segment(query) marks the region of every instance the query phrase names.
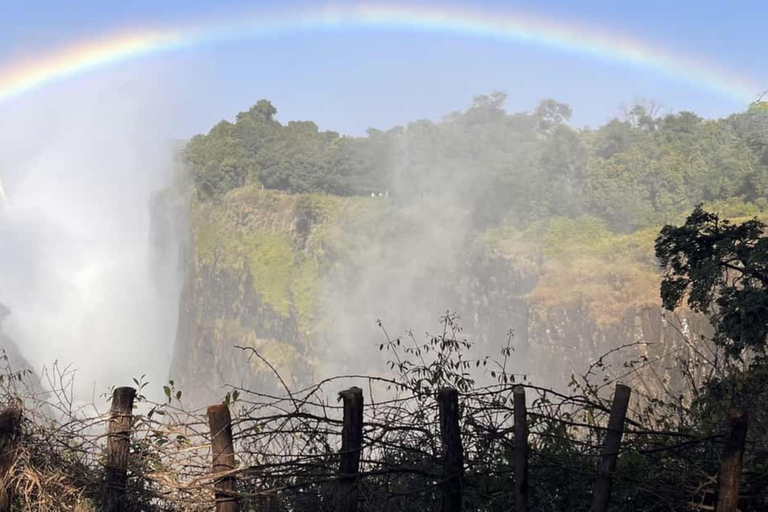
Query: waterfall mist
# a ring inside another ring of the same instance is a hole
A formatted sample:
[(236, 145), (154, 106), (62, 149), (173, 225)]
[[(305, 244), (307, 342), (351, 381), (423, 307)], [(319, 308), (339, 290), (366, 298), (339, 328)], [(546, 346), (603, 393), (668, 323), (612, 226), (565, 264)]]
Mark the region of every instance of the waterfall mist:
[[(474, 357), (499, 356), (510, 330), (517, 330), (516, 345), (523, 346), (527, 339), (527, 304), (514, 300), (527, 292), (522, 283), (505, 283), (505, 274), (497, 269), (481, 268), (478, 256), (480, 249), (478, 235), (482, 230), (483, 216), (502, 217), (503, 209), (487, 200), (488, 184), (494, 171), (487, 156), (505, 143), (492, 133), (482, 133), (490, 125), (507, 123), (503, 107), (506, 96), (500, 92), (477, 97), (461, 123), (451, 123), (450, 115), (440, 122), (418, 121), (396, 130), (386, 158), (389, 165), (383, 196), (370, 197), (372, 209), (379, 212), (366, 222), (354, 221), (338, 230), (344, 246), (354, 247), (352, 259), (356, 264), (326, 276), (321, 287), (327, 295), (321, 311), (327, 338), (321, 345), (331, 348), (321, 370), (323, 376), (365, 369), (374, 372), (386, 368), (383, 358), (393, 357), (377, 350), (386, 335), (376, 323), (379, 319), (391, 338), (414, 336), (415, 343), (424, 343), (429, 336), (442, 332), (441, 319), (447, 313), (456, 314), (468, 340), (475, 344)], [(493, 301), (490, 297), (501, 290), (506, 296)], [(517, 358), (524, 367), (521, 351)]]
[(31, 99), (4, 106), (0, 140), (0, 174), (5, 189), (6, 203), (0, 214), (0, 301), (12, 311), (2, 326), (37, 371), (55, 361), (77, 369), (76, 388), (79, 395), (104, 392), (109, 385), (122, 385), (143, 374), (158, 387), (167, 377), (176, 322), (178, 298), (175, 251), (166, 246), (163, 254), (156, 253), (150, 234), (150, 201), (153, 193), (168, 184), (173, 168), (173, 155), (167, 139), (168, 123), (174, 118), (166, 94), (158, 86), (158, 78), (122, 76), (80, 80), (75, 88), (71, 84)]

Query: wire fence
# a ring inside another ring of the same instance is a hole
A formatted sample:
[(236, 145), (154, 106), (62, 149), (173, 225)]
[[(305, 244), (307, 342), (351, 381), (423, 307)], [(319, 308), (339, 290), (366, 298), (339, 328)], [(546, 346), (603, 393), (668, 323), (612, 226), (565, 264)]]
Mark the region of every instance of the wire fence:
[[(145, 383), (137, 379), (133, 387), (112, 389), (106, 414), (92, 404), (77, 404), (72, 398), (69, 372), (55, 369), (47, 392), (23, 395), (16, 386), (5, 385), (6, 410), (0, 416), (1, 510), (218, 511), (425, 511), (594, 510), (689, 510), (764, 510), (767, 505), (764, 474), (752, 469), (767, 450), (759, 442), (746, 440), (747, 417), (733, 412), (725, 429), (703, 429), (679, 417), (680, 409), (636, 394), (630, 402), (631, 389), (620, 384), (606, 397), (586, 382), (565, 393), (529, 384), (506, 372), (502, 361), (490, 382), (479, 386), (470, 376), (488, 366), (488, 359), (466, 360), (463, 355), (464, 342), (451, 329), (423, 344), (404, 349), (397, 340), (388, 340), (381, 348), (393, 351), (392, 377), (353, 375), (332, 377), (304, 389), (290, 389), (275, 371), (282, 390), (272, 394), (232, 386), (220, 404), (189, 411), (172, 381), (164, 389), (166, 400), (156, 403), (144, 397)], [(6, 379), (22, 381), (22, 375), (10, 375)], [(248, 355), (262, 357), (251, 348)]]

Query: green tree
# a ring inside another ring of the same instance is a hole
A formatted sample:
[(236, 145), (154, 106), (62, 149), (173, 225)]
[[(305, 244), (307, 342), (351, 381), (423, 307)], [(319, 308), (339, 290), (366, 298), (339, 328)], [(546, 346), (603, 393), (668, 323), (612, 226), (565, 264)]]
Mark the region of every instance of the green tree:
[(660, 295), (666, 309), (674, 310), (685, 301), (691, 309), (707, 314), (715, 329), (714, 342), (725, 349), (727, 354), (734, 358), (741, 358), (747, 352), (756, 354), (760, 360), (766, 355), (766, 344), (768, 333), (768, 237), (765, 224), (756, 219), (737, 224), (733, 224), (697, 206), (682, 226), (665, 225), (655, 241), (655, 252), (664, 272)]
[(566, 104), (560, 103), (552, 99), (547, 99), (540, 102), (535, 111), (535, 115), (540, 133), (549, 133), (558, 126), (570, 120), (572, 113), (571, 107)]
[(595, 156), (605, 159), (610, 158), (616, 154), (626, 151), (631, 145), (635, 136), (632, 126), (629, 122), (624, 122), (614, 119), (599, 129), (596, 134), (595, 151)]
[(467, 109), (449, 114), (439, 122), (421, 120), (385, 131), (369, 130), (366, 137), (343, 137), (332, 131), (320, 131), (312, 121), (293, 121), (285, 125), (276, 120), (277, 109), (268, 100), (261, 100), (231, 122), (221, 121), (207, 134), (193, 137), (182, 152), (201, 198), (218, 196), (234, 188), (260, 183), (264, 187), (293, 193), (322, 192), (341, 195), (368, 195), (387, 191), (398, 200), (442, 193), (466, 204), (478, 229), (509, 222), (524, 226), (555, 216), (577, 217), (587, 213), (607, 221), (614, 230), (627, 231), (675, 221), (699, 203), (718, 204), (744, 203), (744, 212), (768, 207), (768, 109), (758, 102), (745, 111), (720, 120), (705, 120), (689, 111), (658, 117), (659, 105), (642, 101), (626, 112), (626, 121), (613, 120), (597, 130), (574, 130), (567, 124), (572, 112), (569, 106), (552, 99), (542, 101), (533, 112), (509, 113), (505, 110), (506, 94), (498, 92), (476, 97)]

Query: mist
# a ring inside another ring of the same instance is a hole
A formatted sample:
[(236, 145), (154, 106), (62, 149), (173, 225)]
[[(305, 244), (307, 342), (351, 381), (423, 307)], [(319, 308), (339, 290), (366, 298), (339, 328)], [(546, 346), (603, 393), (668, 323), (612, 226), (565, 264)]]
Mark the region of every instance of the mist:
[[(378, 216), (361, 227), (342, 226), (339, 232), (346, 245), (355, 247), (354, 265), (326, 276), (322, 284), (326, 297), (322, 306), (321, 321), (325, 328), (323, 346), (328, 347), (328, 353), (319, 372), (322, 377), (353, 371), (379, 372), (386, 367), (386, 359), (392, 357), (376, 347), (388, 337), (392, 339), (412, 336), (418, 344), (443, 331), (441, 320), (447, 313), (456, 315), (467, 339), (475, 345), (468, 357), (498, 357), (510, 331), (518, 330), (516, 344), (521, 348), (527, 339), (527, 326), (520, 321), (527, 315), (527, 305), (508, 300), (510, 296), (521, 296), (527, 292), (519, 283), (491, 284), (504, 282), (505, 277), (494, 271), (486, 273), (473, 258), (484, 215), (499, 219), (515, 207), (511, 204), (495, 205), (488, 201), (485, 193), (492, 171), (493, 153), (505, 142), (492, 133), (482, 133), (490, 125), (506, 123), (503, 105), (506, 95), (495, 93), (489, 96), (478, 96), (470, 109), (460, 115), (473, 121), (455, 126), (448, 117), (442, 122), (417, 121), (397, 131), (386, 158), (389, 163), (382, 195), (376, 194), (369, 201), (383, 203)], [(488, 297), (501, 289), (509, 296), (489, 304)], [(519, 351), (518, 366), (533, 370), (527, 363), (527, 354)]]
[(172, 178), (173, 160), (166, 129), (173, 114), (158, 80), (142, 76), (133, 78), (102, 76), (40, 95), (4, 110), (0, 138), (0, 178), (4, 187), (5, 204), (0, 213), (0, 301), (12, 311), (2, 327), (37, 373), (55, 362), (76, 369), (76, 392), (80, 397), (103, 393), (109, 385), (127, 384), (143, 374), (159, 386), (167, 377), (176, 320), (178, 297), (173, 251), (158, 256), (150, 238), (150, 198)]
[[(325, 346), (331, 348), (319, 372), (322, 377), (353, 371), (381, 372), (385, 367), (383, 358), (390, 357), (375, 348), (387, 335), (394, 339), (411, 331), (418, 343), (424, 342), (426, 334), (440, 331), (439, 319), (449, 311), (460, 314), (460, 295), (450, 293), (463, 257), (467, 254), (463, 249), (472, 236), (472, 199), (466, 193), (469, 184), (463, 180), (433, 180), (429, 168), (414, 173), (412, 159), (423, 159), (424, 155), (415, 155), (423, 148), (414, 148), (404, 142), (392, 149), (393, 172), (384, 189), (387, 197), (372, 197), (370, 201), (386, 203), (377, 221), (366, 224), (363, 231), (343, 226), (340, 232), (356, 250), (354, 257), (358, 264), (327, 276), (322, 285), (327, 297), (322, 305), (321, 320), (327, 329)], [(424, 160), (431, 166), (437, 163), (427, 156)], [(379, 320), (387, 333), (378, 325)]]

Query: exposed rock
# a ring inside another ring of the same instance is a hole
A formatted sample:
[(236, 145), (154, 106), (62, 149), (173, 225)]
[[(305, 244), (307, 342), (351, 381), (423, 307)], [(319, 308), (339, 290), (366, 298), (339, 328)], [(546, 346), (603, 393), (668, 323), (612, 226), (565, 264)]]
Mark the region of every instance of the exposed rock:
[[(401, 259), (402, 232), (409, 232), (408, 243), (419, 243), (420, 230), (386, 200), (373, 202), (327, 196), (298, 196), (243, 188), (232, 192), (219, 201), (192, 205), (191, 243), (187, 261), (171, 376), (187, 396), (197, 396), (199, 404), (221, 400), (225, 383), (273, 393), (280, 386), (272, 370), (248, 353), (253, 348), (266, 358), (287, 384), (300, 387), (329, 374), (385, 371), (384, 358), (374, 342), (382, 337), (374, 322), (378, 318), (400, 321), (389, 332), (397, 337), (407, 328), (435, 330), (439, 315), (449, 309), (460, 314), (464, 333), (480, 354), (498, 357), (510, 330), (514, 332), (510, 369), (547, 385), (563, 387), (592, 361), (620, 346), (629, 346), (603, 361), (614, 364), (616, 375), (626, 370), (625, 362), (660, 359), (659, 387), (675, 383), (677, 366), (697, 333), (707, 333), (707, 321), (691, 314), (665, 319), (658, 297), (658, 275), (648, 255), (652, 233), (633, 238), (616, 235), (615, 247), (596, 249), (566, 241), (567, 252), (546, 252), (541, 242), (530, 242), (507, 234), (477, 235), (456, 242), (459, 248), (446, 259), (431, 265), (442, 254), (426, 251), (426, 261), (414, 268), (406, 250)], [(233, 347), (249, 347), (247, 353)]]
[[(0, 375), (3, 376), (2, 385), (9, 386), (16, 390), (19, 395), (24, 396), (30, 396), (42, 392), (42, 386), (38, 376), (29, 362), (22, 354), (17, 344), (10, 338), (3, 333), (3, 322), (11, 313), (10, 309), (2, 304), (0, 304)], [(20, 376), (21, 380), (10, 378), (13, 376)]]

